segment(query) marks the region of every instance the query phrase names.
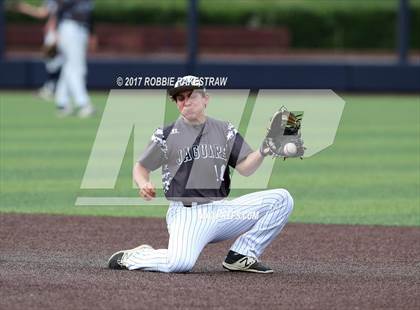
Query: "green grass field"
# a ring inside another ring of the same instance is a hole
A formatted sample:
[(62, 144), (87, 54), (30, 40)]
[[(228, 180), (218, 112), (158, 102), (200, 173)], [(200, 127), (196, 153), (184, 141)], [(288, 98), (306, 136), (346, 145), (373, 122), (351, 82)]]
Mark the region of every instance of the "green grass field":
[[(344, 95), (346, 105), (334, 145), (311, 158), (303, 160), (277, 161), (269, 184), (269, 188), (286, 187), (295, 198), (295, 209), (291, 220), (296, 222), (420, 226), (419, 196), (420, 186), (420, 99), (419, 95)], [(76, 196), (123, 196), (136, 197), (136, 192), (131, 185), (132, 142), (127, 150), (115, 190), (81, 190), (80, 186), (108, 93), (93, 93), (92, 98), (99, 111), (95, 118), (84, 120), (73, 117), (62, 119), (55, 117), (54, 106), (37, 98), (31, 92), (18, 91), (14, 92), (0, 92), (0, 194), (0, 212), (64, 214), (71, 215), (145, 216), (164, 216), (166, 206), (75, 206)]]

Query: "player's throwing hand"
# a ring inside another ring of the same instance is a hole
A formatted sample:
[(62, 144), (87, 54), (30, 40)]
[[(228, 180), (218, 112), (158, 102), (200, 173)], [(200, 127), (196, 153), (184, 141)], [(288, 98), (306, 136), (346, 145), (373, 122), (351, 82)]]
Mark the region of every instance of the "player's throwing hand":
[(155, 186), (150, 182), (146, 182), (139, 190), (139, 196), (143, 198), (148, 201), (154, 198), (156, 195)]

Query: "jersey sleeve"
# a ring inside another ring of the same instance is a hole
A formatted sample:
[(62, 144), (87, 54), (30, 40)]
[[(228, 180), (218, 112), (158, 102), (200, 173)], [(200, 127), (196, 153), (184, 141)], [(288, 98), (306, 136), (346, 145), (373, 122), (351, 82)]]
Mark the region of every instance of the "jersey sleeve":
[(229, 153), (228, 161), (228, 165), (234, 168), (236, 167), (236, 165), (246, 158), (249, 154), (253, 152), (252, 148), (248, 145), (241, 135), (232, 124), (228, 123), (227, 135), (228, 155)]
[(164, 163), (165, 156), (166, 142), (163, 137), (163, 132), (160, 128), (155, 130), (144, 152), (139, 156), (138, 162), (144, 167), (150, 171), (156, 170), (158, 168)]

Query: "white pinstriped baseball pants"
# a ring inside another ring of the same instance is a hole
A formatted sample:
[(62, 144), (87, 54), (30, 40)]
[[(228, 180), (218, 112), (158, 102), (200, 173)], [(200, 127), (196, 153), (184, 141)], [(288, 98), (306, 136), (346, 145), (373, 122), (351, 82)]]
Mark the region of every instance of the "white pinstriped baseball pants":
[(56, 99), (58, 107), (66, 107), (70, 105), (70, 100), (72, 95), (76, 104), (81, 107), (90, 104), (90, 99), (87, 92), (86, 83), (86, 77), (87, 69), (86, 58), (89, 35), (88, 30), (77, 22), (65, 19), (61, 22), (58, 28), (59, 40), (58, 45), (64, 61), (61, 73), (58, 81), (56, 93)]
[(203, 205), (194, 205), (190, 208), (184, 207), (181, 203), (171, 202), (166, 219), (170, 236), (168, 249), (145, 250), (130, 254), (124, 262), (128, 270), (140, 269), (149, 271), (172, 272), (186, 272), (192, 269), (204, 247), (209, 243), (221, 241), (238, 237), (230, 249), (236, 252), (258, 259), (265, 249), (280, 232), (288, 220), (293, 208), (293, 199), (287, 190), (281, 189), (274, 189), (245, 195), (229, 201), (225, 200)]

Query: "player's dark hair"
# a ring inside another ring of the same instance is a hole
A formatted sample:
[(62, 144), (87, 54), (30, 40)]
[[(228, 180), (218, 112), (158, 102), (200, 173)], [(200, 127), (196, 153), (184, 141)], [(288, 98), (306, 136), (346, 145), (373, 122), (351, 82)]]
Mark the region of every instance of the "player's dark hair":
[[(206, 90), (207, 89), (195, 89), (191, 91), (195, 92), (200, 93), (202, 97), (204, 97), (208, 94)], [(176, 103), (176, 98), (179, 93), (173, 95), (171, 95), (173, 96), (169, 95), (170, 99)]]

